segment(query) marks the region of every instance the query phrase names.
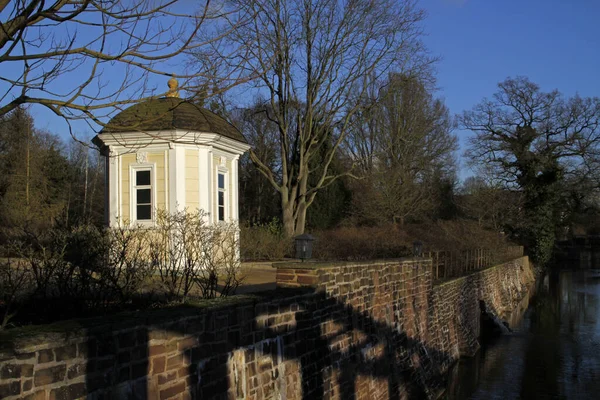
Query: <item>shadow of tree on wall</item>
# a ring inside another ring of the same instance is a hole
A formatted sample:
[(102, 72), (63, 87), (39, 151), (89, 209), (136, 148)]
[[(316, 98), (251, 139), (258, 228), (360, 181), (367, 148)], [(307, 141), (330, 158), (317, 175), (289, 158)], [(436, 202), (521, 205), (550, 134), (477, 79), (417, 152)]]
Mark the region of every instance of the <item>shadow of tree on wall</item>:
[(145, 323), (123, 321), (122, 326), (89, 328), (85, 391), (91, 399), (157, 399), (176, 398), (207, 399), (300, 398), (304, 400), (375, 398), (399, 399), (404, 398), (435, 398), (444, 386), (445, 371), (454, 360), (447, 354), (426, 345), (421, 339), (408, 337), (394, 313), (400, 313), (392, 302), (377, 311), (386, 317), (374, 319), (372, 310), (360, 310), (322, 292), (296, 289), (279, 289), (244, 299), (223, 300), (222, 305), (198, 308), (189, 306), (149, 313)]

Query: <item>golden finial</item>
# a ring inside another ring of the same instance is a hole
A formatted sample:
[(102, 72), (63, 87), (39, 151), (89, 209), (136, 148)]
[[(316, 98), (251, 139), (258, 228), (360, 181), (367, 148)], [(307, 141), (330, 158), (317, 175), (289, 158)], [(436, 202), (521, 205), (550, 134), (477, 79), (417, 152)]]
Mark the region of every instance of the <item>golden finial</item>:
[(173, 76), (169, 79), (168, 83), (169, 91), (166, 93), (166, 97), (170, 97), (179, 98), (178, 83), (177, 79), (176, 79), (174, 73)]

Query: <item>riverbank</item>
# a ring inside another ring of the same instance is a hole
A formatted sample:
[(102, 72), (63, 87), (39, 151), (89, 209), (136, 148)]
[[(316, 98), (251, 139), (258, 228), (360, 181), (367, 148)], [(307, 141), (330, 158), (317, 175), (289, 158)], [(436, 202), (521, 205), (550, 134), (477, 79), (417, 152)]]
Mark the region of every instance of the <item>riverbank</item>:
[(529, 305), (519, 321), (513, 325), (513, 331), (483, 346), (480, 352), (472, 359), (463, 359), (452, 372), (452, 377), (448, 390), (447, 400), (469, 399), (473, 400), (498, 398), (507, 399), (544, 399), (589, 400), (596, 399), (600, 390), (600, 306), (600, 270), (577, 270), (573, 268), (549, 271), (541, 280), (536, 293), (531, 297)]

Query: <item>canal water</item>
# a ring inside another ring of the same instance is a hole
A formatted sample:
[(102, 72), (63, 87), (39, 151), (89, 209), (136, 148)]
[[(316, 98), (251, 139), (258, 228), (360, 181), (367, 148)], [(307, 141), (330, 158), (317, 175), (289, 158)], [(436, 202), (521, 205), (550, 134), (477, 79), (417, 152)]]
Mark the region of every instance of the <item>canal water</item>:
[(600, 270), (567, 270), (555, 271), (544, 277), (532, 298), (526, 300), (511, 318), (513, 331), (485, 344), (474, 358), (461, 360), (453, 369), (445, 397), (449, 400), (460, 399), (486, 400), (497, 399), (600, 399)]

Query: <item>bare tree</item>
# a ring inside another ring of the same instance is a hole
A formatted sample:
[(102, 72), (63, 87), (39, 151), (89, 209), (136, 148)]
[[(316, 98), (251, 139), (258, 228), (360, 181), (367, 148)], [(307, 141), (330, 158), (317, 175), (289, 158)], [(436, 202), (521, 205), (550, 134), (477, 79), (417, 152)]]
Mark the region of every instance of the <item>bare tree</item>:
[[(234, 12), (226, 2), (189, 2), (185, 7), (177, 0), (84, 0), (47, 2), (42, 0), (0, 0), (0, 117), (23, 104), (40, 104), (68, 121), (82, 119), (94, 126), (105, 124), (107, 116), (126, 105), (154, 96), (155, 90), (149, 79), (154, 75), (171, 75), (176, 67), (172, 64), (183, 54), (213, 45), (240, 23), (241, 13)], [(218, 79), (220, 88), (225, 89), (238, 80), (231, 75), (219, 77), (211, 76), (211, 69), (197, 67), (192, 73), (181, 73), (180, 78), (189, 83), (200, 77), (214, 81)], [(72, 77), (81, 76), (81, 80)]]
[[(268, 180), (259, 170), (246, 153), (240, 160), (240, 216), (251, 224), (269, 222), (280, 216), (278, 193)], [(278, 168), (281, 164), (278, 158), (278, 133), (276, 125), (268, 119), (265, 112), (264, 99), (259, 97), (252, 106), (234, 113), (232, 121), (241, 130), (251, 146), (255, 155), (261, 160), (262, 164), (274, 172), (276, 176), (281, 176)]]
[(372, 221), (402, 223), (408, 216), (416, 216), (434, 208), (433, 189), (440, 179), (453, 174), (455, 164), (454, 153), (458, 143), (452, 132), (454, 125), (447, 108), (440, 99), (435, 99), (420, 79), (392, 73), (389, 78), (382, 82), (380, 90), (372, 95), (373, 103), (352, 118), (352, 124), (343, 144), (347, 154), (358, 166), (363, 179), (356, 183), (357, 187), (354, 194), (355, 212), (361, 217)]
[(520, 210), (522, 205), (520, 191), (509, 190), (493, 179), (480, 175), (481, 176), (470, 177), (465, 180), (460, 188), (458, 205), (461, 211), (466, 217), (476, 219), (479, 225), (498, 231), (504, 230), (506, 226), (510, 225), (514, 226), (515, 222), (519, 220), (521, 216)]
[(462, 126), (474, 132), (467, 154), (472, 164), (482, 166), (492, 172), (492, 176), (502, 181), (505, 185), (522, 191), (525, 225), (520, 232), (535, 261), (545, 263), (550, 257), (557, 227), (567, 210), (562, 209), (565, 182), (593, 176), (597, 173), (600, 159), (600, 99), (576, 96), (566, 99), (557, 91), (543, 92), (539, 86), (524, 77), (509, 78), (498, 84), (498, 92), (490, 99), (485, 99), (461, 116)]
[[(247, 70), (258, 76), (257, 90), (267, 96), (262, 110), (276, 127), (279, 165), (274, 169), (255, 152), (251, 152), (252, 160), (280, 195), (285, 232), (289, 236), (302, 233), (305, 229), (306, 211), (319, 191), (339, 178), (340, 174), (332, 174), (330, 166), (347, 132), (351, 117), (360, 107), (360, 98), (366, 91), (366, 76), (384, 74), (391, 69), (403, 69), (420, 65), (425, 62), (419, 37), (421, 32), (419, 25), (424, 16), (412, 0), (379, 0), (366, 2), (357, 0), (241, 0), (234, 2), (248, 15), (254, 15), (253, 21), (237, 30), (231, 43), (247, 49), (249, 56), (244, 64)], [(329, 147), (324, 156), (320, 151), (325, 144)], [(309, 166), (319, 165), (319, 173)]]

